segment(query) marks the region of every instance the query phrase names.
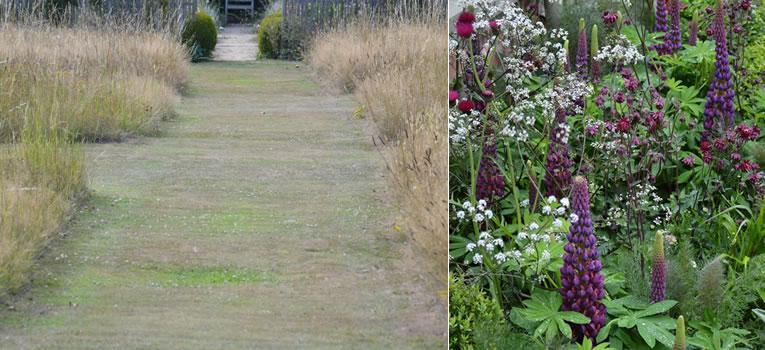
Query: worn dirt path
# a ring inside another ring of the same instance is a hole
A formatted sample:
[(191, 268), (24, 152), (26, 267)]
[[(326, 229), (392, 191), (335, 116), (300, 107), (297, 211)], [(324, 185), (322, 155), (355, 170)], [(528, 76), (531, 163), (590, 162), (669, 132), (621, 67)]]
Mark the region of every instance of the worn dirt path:
[(215, 60), (220, 61), (243, 61), (256, 60), (258, 53), (258, 49), (256, 41), (256, 36), (253, 32), (253, 26), (250, 24), (231, 24), (219, 30), (218, 41), (213, 55)]
[(260, 61), (243, 63), (215, 62), (193, 65), (190, 93), (183, 98), (178, 119), (167, 123), (165, 135), (116, 144), (86, 145), (93, 197), (69, 227), (65, 238), (59, 239), (45, 255), (31, 288), (0, 316), (0, 349), (398, 349), (445, 348), (446, 311), (425, 285), (416, 265), (402, 260), (405, 237), (391, 228), (395, 210), (384, 203), (385, 181), (381, 161), (360, 121), (350, 117), (355, 104), (349, 98), (327, 95), (293, 62)]

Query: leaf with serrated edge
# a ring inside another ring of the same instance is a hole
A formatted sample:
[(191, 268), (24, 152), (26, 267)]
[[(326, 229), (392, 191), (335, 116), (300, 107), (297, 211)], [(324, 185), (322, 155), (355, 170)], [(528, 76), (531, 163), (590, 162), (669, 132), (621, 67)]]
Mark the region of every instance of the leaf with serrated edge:
[(564, 311), (559, 313), (559, 317), (564, 320), (574, 323), (579, 324), (586, 324), (590, 323), (591, 319), (586, 316), (578, 312), (568, 311)]
[(673, 306), (677, 304), (677, 301), (671, 300), (666, 300), (652, 304), (644, 310), (639, 311), (635, 313), (635, 316), (639, 318), (654, 315), (665, 312), (672, 308)]
[(572, 335), (572, 330), (570, 326), (562, 319), (560, 318), (556, 318), (555, 320), (559, 329), (561, 333), (569, 339), (571, 339)]

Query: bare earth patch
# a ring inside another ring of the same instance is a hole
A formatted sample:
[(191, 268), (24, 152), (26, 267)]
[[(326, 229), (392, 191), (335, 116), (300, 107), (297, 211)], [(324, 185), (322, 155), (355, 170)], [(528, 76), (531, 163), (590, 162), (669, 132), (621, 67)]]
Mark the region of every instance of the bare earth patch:
[(140, 349), (364, 348), (445, 348), (447, 312), (431, 289), (422, 268), (408, 258), (405, 237), (391, 228), (395, 210), (385, 203), (385, 170), (361, 121), (350, 118), (355, 105), (349, 98), (326, 95), (292, 62), (259, 61), (255, 63), (212, 62), (193, 66), (190, 94), (183, 99), (178, 120), (165, 124), (166, 135), (124, 143), (87, 146), (93, 198), (71, 226), (67, 237), (59, 241), (46, 253), (30, 290), (13, 302), (12, 309), (0, 312), (0, 343), (3, 349)]

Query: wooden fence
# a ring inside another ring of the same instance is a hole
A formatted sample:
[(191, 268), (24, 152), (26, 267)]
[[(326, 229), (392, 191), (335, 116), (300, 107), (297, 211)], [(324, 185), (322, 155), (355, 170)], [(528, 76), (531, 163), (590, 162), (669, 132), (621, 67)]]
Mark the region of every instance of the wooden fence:
[[(82, 16), (91, 16), (95, 15), (107, 21), (126, 21), (140, 19), (158, 26), (165, 25), (170, 21), (181, 25), (186, 19), (197, 11), (197, 0), (170, 0), (164, 5), (158, 0), (77, 0), (71, 3), (63, 10), (59, 9), (57, 14), (59, 19), (71, 23), (78, 23)], [(50, 7), (45, 0), (2, 0), (0, 4), (0, 13), (7, 19), (22, 20), (24, 16), (37, 15), (50, 15)]]
[(434, 6), (443, 7), (443, 13), (446, 13), (446, 0), (281, 0), (283, 18), (280, 42), (280, 57), (292, 59), (300, 57), (308, 42), (318, 33), (341, 26), (353, 19), (358, 19), (361, 14), (365, 20), (375, 21), (391, 13), (404, 16), (421, 11), (429, 11)]

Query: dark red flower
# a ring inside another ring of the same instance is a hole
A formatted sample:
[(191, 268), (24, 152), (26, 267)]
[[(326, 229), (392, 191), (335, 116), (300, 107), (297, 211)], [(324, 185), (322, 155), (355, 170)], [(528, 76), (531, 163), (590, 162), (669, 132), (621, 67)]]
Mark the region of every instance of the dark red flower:
[(475, 106), (472, 100), (463, 99), (457, 104), (457, 108), (462, 112), (464, 113), (468, 113), (472, 111), (473, 110)]
[(700, 142), (700, 148), (702, 152), (706, 152), (711, 151), (711, 144), (709, 141), (705, 140), (704, 140)]
[(455, 25), (456, 31), (458, 35), (459, 36), (463, 38), (467, 38), (471, 36), (473, 32), (473, 27), (472, 23), (468, 22), (461, 22), (457, 21)]
[(457, 21), (460, 22), (473, 23), (476, 19), (475, 15), (471, 12), (467, 11), (464, 11), (459, 14)]
[(622, 117), (617, 123), (616, 127), (618, 131), (625, 133), (629, 131), (631, 127), (631, 124), (628, 118), (624, 117)]

